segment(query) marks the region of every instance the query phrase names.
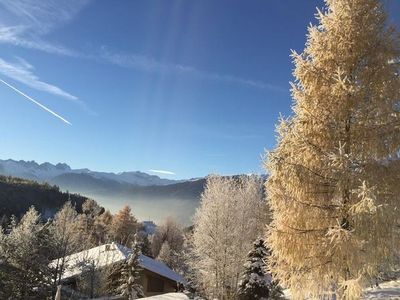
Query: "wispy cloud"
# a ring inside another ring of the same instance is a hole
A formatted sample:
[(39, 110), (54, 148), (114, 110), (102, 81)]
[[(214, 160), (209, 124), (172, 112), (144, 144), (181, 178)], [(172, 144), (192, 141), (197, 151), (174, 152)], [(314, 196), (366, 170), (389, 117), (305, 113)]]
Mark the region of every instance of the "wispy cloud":
[(15, 16), (16, 20), (19, 24), (22, 24), (30, 30), (29, 35), (43, 35), (50, 32), (56, 27), (68, 22), (74, 18), (78, 12), (90, 2), (87, 0), (70, 0), (66, 1), (54, 0), (43, 0), (39, 1), (31, 0), (0, 0), (0, 5)]
[(30, 26), (19, 25), (15, 26), (5, 26), (0, 25), (0, 43), (9, 44), (19, 47), (37, 50), (45, 52), (50, 54), (54, 54), (73, 57), (80, 57), (79, 53), (73, 50), (44, 40), (40, 37), (35, 35), (30, 35), (26, 33), (30, 31)]
[(160, 174), (165, 175), (176, 175), (175, 173), (170, 171), (164, 170), (159, 170), (152, 169), (148, 170), (148, 172)]
[(31, 88), (51, 94), (61, 97), (70, 101), (78, 105), (83, 109), (92, 114), (95, 114), (92, 110), (88, 108), (85, 102), (81, 101), (78, 97), (71, 94), (65, 91), (59, 87), (45, 82), (40, 80), (40, 78), (32, 72), (36, 69), (29, 63), (25, 60), (16, 56), (17, 62), (13, 63), (4, 60), (0, 57), (0, 73), (12, 79), (22, 83)]
[(41, 81), (38, 76), (33, 73), (34, 67), (23, 59), (19, 58), (17, 63), (11, 63), (4, 60), (0, 57), (0, 73), (6, 76), (22, 83), (34, 89), (46, 92), (51, 94), (56, 95), (75, 102), (80, 102), (77, 97), (69, 93), (54, 85)]
[[(37, 50), (52, 54), (56, 54), (64, 56), (77, 57), (81, 55), (78, 52), (48, 41), (43, 37), (51, 32), (57, 27), (62, 25), (72, 20), (82, 8), (88, 4), (89, 0), (71, 0), (67, 1), (51, 0), (34, 1), (30, 0), (0, 0), (0, 43), (10, 44), (19, 47)], [(90, 114), (97, 114), (76, 96), (55, 85), (42, 81), (34, 72), (35, 68), (31, 64), (20, 58), (15, 62), (11, 62), (0, 58), (0, 73), (12, 79), (22, 83), (31, 88), (64, 98), (78, 105)]]
[(44, 110), (51, 114), (65, 123), (69, 125), (73, 125), (70, 122), (63, 117), (52, 110), (31, 97), (18, 89), (5, 81), (1, 79), (0, 78), (0, 82), (7, 86), (16, 92), (35, 104)]
[(70, 0), (66, 1), (54, 0), (43, 0), (39, 1), (31, 0), (0, 0), (0, 8), (3, 7), (0, 11), (0, 42), (9, 44), (25, 48), (39, 50), (48, 53), (69, 56), (79, 56), (80, 54), (73, 50), (53, 42), (50, 42), (43, 38), (47, 34), (51, 32), (55, 29), (71, 21), (90, 1), (88, 0)]
[(132, 68), (150, 72), (158, 72), (189, 75), (208, 80), (228, 83), (231, 84), (237, 84), (254, 88), (273, 90), (282, 92), (287, 90), (280, 87), (261, 81), (247, 79), (231, 75), (215, 73), (201, 70), (193, 67), (179, 64), (164, 63), (156, 60), (154, 58), (143, 55), (135, 54), (123, 54), (110, 51), (106, 47), (102, 47), (100, 56), (103, 60), (118, 66), (126, 68)]
[[(89, 3), (89, 0), (71, 0), (67, 1), (53, 0), (43, 0), (39, 1), (27, 0), (0, 0), (0, 5), (4, 6), (8, 12), (13, 14), (16, 17), (17, 21), (11, 24), (0, 24), (0, 43), (5, 43), (20, 47), (37, 50), (52, 54), (87, 59), (109, 63), (118, 66), (148, 72), (165, 73), (179, 75), (187, 75), (198, 78), (211, 81), (244, 86), (251, 88), (262, 89), (280, 92), (286, 92), (287, 90), (279, 86), (271, 84), (267, 82), (245, 78), (229, 74), (224, 74), (202, 70), (192, 66), (162, 62), (150, 57), (144, 55), (133, 53), (121, 53), (117, 51), (112, 51), (106, 47), (102, 47), (100, 53), (84, 53), (49, 41), (44, 38), (46, 34), (52, 31), (57, 27), (73, 19), (79, 12), (84, 7)], [(0, 21), (2, 15), (0, 12)]]

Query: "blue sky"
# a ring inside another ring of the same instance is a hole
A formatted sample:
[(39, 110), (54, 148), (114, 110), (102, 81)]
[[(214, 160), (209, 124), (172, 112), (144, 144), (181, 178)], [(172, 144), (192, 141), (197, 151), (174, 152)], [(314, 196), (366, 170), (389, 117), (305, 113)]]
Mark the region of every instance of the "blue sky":
[[(289, 83), (293, 66), (289, 57), (291, 48), (301, 52), (304, 47), (306, 28), (314, 19), (315, 7), (322, 7), (322, 1), (274, 0), (219, 0), (188, 1), (184, 0), (56, 1), (0, 0), (0, 79), (6, 83), (0, 83), (0, 158), (5, 158), (68, 163), (74, 168), (86, 167), (98, 171), (164, 170), (175, 174), (153, 173), (172, 178), (185, 178), (202, 176), (212, 173), (229, 174), (263, 172), (261, 158), (265, 149), (271, 149), (275, 143), (275, 125), (280, 114), (289, 115), (291, 103)], [(391, 22), (400, 27), (400, 2), (393, 0), (386, 0)], [(37, 101), (59, 116), (44, 110), (25, 96)]]

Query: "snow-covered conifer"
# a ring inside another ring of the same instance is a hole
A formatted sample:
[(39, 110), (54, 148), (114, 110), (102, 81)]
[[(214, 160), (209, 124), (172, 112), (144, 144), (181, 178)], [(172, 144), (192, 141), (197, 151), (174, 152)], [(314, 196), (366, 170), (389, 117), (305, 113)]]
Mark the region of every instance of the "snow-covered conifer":
[(118, 289), (123, 297), (124, 296), (130, 300), (139, 298), (144, 297), (143, 288), (141, 284), (140, 271), (141, 270), (139, 265), (140, 247), (135, 241), (132, 248), (132, 252), (122, 266), (120, 280), (119, 278), (120, 285)]
[(138, 239), (137, 242), (139, 244), (140, 248), (142, 254), (147, 256), (152, 257), (151, 243), (148, 234), (142, 231), (138, 233), (137, 238)]
[(258, 239), (253, 243), (254, 248), (248, 253), (246, 262), (244, 266), (245, 269), (240, 282), (238, 292), (240, 300), (255, 300), (278, 299), (282, 298), (282, 292), (278, 285), (272, 282), (272, 278), (267, 269), (266, 262), (269, 255), (269, 250), (265, 247), (263, 239)]

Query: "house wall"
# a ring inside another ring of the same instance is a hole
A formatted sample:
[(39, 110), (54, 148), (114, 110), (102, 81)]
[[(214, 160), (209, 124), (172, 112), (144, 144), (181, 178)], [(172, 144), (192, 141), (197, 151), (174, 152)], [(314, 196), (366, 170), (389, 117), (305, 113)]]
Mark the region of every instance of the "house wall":
[(146, 296), (153, 296), (162, 294), (166, 293), (175, 292), (178, 290), (177, 283), (174, 281), (168, 279), (157, 274), (147, 270), (143, 270), (142, 276), (143, 290)]
[[(178, 286), (176, 282), (162, 276), (158, 274), (145, 269), (142, 269), (140, 276), (141, 276), (141, 282), (143, 287), (143, 291), (146, 297), (164, 294), (178, 291)], [(76, 290), (77, 286), (77, 281), (80, 277), (75, 277), (73, 278), (69, 278), (68, 280), (64, 280), (63, 285), (67, 288), (71, 290)], [(70, 298), (73, 299), (75, 298)], [(82, 299), (84, 298), (79, 298)]]

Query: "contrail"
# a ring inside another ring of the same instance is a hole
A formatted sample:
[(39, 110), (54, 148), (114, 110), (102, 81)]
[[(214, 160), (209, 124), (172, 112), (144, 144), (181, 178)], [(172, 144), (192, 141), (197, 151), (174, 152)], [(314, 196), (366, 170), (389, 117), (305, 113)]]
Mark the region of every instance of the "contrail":
[(54, 116), (58, 118), (64, 122), (69, 125), (73, 125), (70, 122), (55, 112), (35, 100), (31, 97), (19, 90), (13, 86), (1, 79), (0, 78), (0, 82), (1, 82), (12, 89), (13, 90), (26, 98), (40, 107), (46, 111), (50, 113)]

